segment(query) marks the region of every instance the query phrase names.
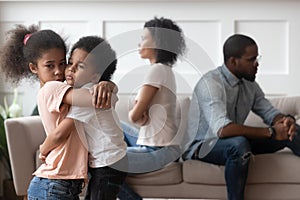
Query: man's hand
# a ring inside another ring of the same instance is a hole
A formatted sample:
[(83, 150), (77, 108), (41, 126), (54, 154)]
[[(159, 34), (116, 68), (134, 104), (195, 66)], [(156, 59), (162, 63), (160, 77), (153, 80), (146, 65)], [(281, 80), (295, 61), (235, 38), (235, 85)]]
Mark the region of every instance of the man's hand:
[[(276, 116), (274, 122), (275, 120), (274, 126), (273, 126), (276, 130), (275, 126), (279, 125), (277, 124), (282, 124), (277, 127), (281, 127), (283, 125), (287, 130), (286, 129), (286, 134), (289, 140), (292, 141), (295, 136), (297, 129), (295, 119), (294, 121), (293, 117), (282, 115), (284, 114), (280, 114)], [(282, 134), (281, 136), (283, 136)], [(277, 135), (277, 132), (276, 133)]]
[(117, 91), (116, 86), (113, 82), (107, 81), (101, 81), (101, 82), (95, 85), (94, 85), (92, 93), (93, 95), (93, 105), (97, 108), (102, 108), (106, 109), (111, 108), (111, 100), (112, 92), (113, 92)]
[(295, 121), (293, 118), (287, 116), (286, 118), (285, 116), (283, 122), (285, 126), (289, 128), (288, 130), (289, 140), (292, 141), (295, 136), (297, 129)]
[(283, 122), (283, 120), (280, 124), (278, 121), (275, 125), (273, 125), (274, 130), (275, 128), (275, 133), (273, 134), (276, 134), (272, 137), (276, 140), (285, 140), (289, 139), (288, 131), (289, 129)]
[(277, 140), (285, 140), (289, 139), (291, 142), (295, 136), (297, 128), (296, 127), (295, 121), (292, 118), (288, 117), (284, 117), (278, 120), (277, 120), (273, 127), (275, 128), (275, 135), (274, 139)]

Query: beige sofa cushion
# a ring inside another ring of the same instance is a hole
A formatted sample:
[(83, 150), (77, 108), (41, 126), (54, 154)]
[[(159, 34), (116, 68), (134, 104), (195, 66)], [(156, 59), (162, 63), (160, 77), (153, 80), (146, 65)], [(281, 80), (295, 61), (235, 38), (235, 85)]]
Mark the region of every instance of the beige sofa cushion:
[(175, 163), (171, 163), (167, 166), (160, 170), (152, 172), (141, 174), (133, 175), (129, 175), (126, 180), (129, 184), (136, 185), (160, 185), (177, 184), (182, 182), (182, 167), (181, 163), (177, 162), (173, 162)]
[[(298, 96), (295, 96), (291, 97), (284, 97), (278, 98), (280, 97), (269, 98), (270, 101), (273, 106), (277, 108), (284, 114), (290, 114), (294, 116), (295, 116), (296, 119), (298, 124), (300, 124), (300, 118), (299, 114), (300, 110), (299, 98)], [(264, 124), (262, 119), (258, 116), (252, 112), (250, 112), (245, 122), (246, 125), (254, 126), (259, 127), (266, 127), (266, 124)]]
[(195, 160), (186, 160), (183, 164), (183, 178), (184, 182), (198, 184), (219, 185), (225, 185), (224, 172), (224, 166), (215, 165), (208, 163)]
[(253, 157), (250, 163), (249, 167), (248, 184), (265, 183), (295, 183), (299, 184), (300, 176), (300, 158), (292, 153), (288, 148), (284, 148), (286, 149), (280, 151), (273, 154), (261, 154)]
[[(299, 183), (300, 177), (300, 158), (294, 155), (288, 148), (273, 154), (263, 154), (257, 155), (252, 157), (250, 161), (248, 177), (247, 184), (270, 183)], [(224, 170), (224, 166), (220, 166), (194, 160), (188, 160), (183, 163), (183, 180), (189, 183), (202, 184), (225, 185)], [(281, 169), (286, 169), (284, 171)]]
[(6, 120), (5, 125), (7, 141), (11, 162), (13, 179), (16, 192), (16, 194), (21, 196), (27, 194), (27, 189), (30, 182), (32, 178), (32, 174), (36, 168), (35, 157), (36, 151), (44, 140), (46, 135), (42, 124), (39, 116), (27, 116), (29, 117), (11, 118)]

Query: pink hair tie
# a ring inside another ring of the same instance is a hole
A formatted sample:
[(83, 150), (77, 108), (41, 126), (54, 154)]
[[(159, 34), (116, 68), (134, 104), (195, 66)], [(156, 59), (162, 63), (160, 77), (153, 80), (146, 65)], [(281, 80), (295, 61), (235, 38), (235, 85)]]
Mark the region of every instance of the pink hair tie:
[(25, 46), (28, 40), (31, 36), (31, 34), (26, 34), (24, 37), (23, 43)]

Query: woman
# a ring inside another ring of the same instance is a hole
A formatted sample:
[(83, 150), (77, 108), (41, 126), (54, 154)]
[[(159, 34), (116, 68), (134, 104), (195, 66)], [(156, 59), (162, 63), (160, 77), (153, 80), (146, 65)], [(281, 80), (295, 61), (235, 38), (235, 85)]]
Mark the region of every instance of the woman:
[(145, 23), (142, 35), (142, 40), (139, 45), (139, 53), (141, 58), (150, 60), (150, 69), (145, 78), (142, 86), (139, 91), (132, 109), (129, 112), (129, 118), (131, 122), (140, 126), (140, 130), (135, 129), (126, 123), (123, 123), (126, 141), (133, 151), (149, 152), (162, 147), (174, 144), (173, 140), (177, 131), (175, 115), (176, 101), (176, 86), (175, 77), (172, 68), (178, 57), (184, 53), (185, 49), (185, 43), (182, 31), (178, 25), (170, 19), (162, 18), (155, 18)]

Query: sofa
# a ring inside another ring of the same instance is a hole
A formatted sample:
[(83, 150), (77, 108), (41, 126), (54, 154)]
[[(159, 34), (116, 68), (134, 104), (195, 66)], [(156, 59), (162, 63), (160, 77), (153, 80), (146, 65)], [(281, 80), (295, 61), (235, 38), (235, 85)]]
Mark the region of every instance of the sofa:
[[(198, 199), (227, 199), (226, 186), (224, 176), (224, 166), (220, 166), (199, 161), (191, 160), (184, 161), (180, 160), (179, 161), (171, 163), (159, 170), (141, 174), (130, 174), (125, 181), (139, 194), (145, 198)], [(250, 163), (248, 177), (245, 194), (245, 199), (264, 199), (277, 200), (300, 199), (300, 158), (296, 156), (287, 148), (276, 153), (252, 156)], [(27, 117), (15, 118), (6, 120), (5, 125), (13, 175), (13, 179), (17, 195), (23, 196), (26, 195), (28, 185), (32, 177), (32, 173), (38, 164), (36, 157), (36, 152), (40, 143), (45, 139), (45, 133), (39, 116), (29, 116)], [(286, 97), (276, 97), (270, 98), (271, 103), (283, 113), (288, 113), (295, 116), (299, 124), (300, 106), (300, 96), (290, 96)], [(116, 108), (118, 115), (121, 120), (127, 121), (128, 99), (128, 95), (119, 95), (119, 101)], [(186, 119), (189, 105), (189, 96), (184, 96), (179, 98), (177, 107), (181, 107), (179, 112), (177, 108), (177, 116)], [(252, 113), (250, 113), (246, 121), (246, 125), (257, 126), (265, 126), (260, 118)]]

